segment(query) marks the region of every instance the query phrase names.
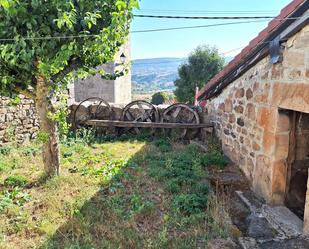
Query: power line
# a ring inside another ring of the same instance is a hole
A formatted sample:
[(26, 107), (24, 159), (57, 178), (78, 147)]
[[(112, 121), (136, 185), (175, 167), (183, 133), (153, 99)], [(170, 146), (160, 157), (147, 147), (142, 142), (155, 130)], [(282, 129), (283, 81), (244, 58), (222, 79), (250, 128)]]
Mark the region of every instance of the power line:
[[(224, 26), (240, 24), (248, 24), (250, 23), (265, 22), (270, 20), (268, 19), (264, 20), (255, 20), (247, 21), (233, 22), (221, 23), (205, 25), (187, 26), (178, 27), (168, 28), (153, 29), (145, 30), (133, 31), (130, 33), (138, 33), (157, 32), (161, 31), (180, 30), (187, 29), (204, 28), (211, 27)], [(280, 21), (287, 20), (295, 20), (303, 18), (301, 17), (287, 17), (285, 18), (281, 18), (271, 19), (274, 20)]]
[(140, 12), (169, 12), (188, 13), (276, 13), (279, 11), (277, 10), (189, 10), (171, 9), (164, 9), (166, 10), (160, 9), (141, 9), (137, 11)]
[[(211, 27), (220, 26), (231, 25), (247, 23), (258, 22), (263, 22), (268, 20), (259, 20), (257, 21), (253, 21), (233, 22), (228, 23), (212, 24), (208, 25), (190, 26), (177, 27), (167, 28), (154, 29), (142, 30), (131, 31), (130, 33), (141, 33), (152, 32), (165, 31), (172, 30), (187, 29), (200, 28)], [(7, 38), (0, 38), (0, 41), (8, 41), (29, 40), (41, 40), (62, 39), (67, 39), (82, 38), (95, 37), (100, 35), (98, 34), (87, 34), (83, 35), (79, 35), (59, 36), (55, 36), (35, 37), (27, 37)]]
[(145, 30), (139, 30), (133, 31), (130, 33), (139, 33), (156, 32), (164, 31), (179, 30), (189, 29), (202, 28), (213, 27), (224, 26), (242, 24), (247, 24), (249, 23), (264, 22), (269, 20), (256, 20), (254, 21), (250, 21), (234, 22), (215, 24), (203, 25), (191, 26), (187, 26), (168, 28), (153, 29)]
[(150, 18), (169, 19), (211, 19), (209, 20), (218, 19), (223, 19), (221, 20), (228, 19), (272, 19), (276, 17), (272, 16), (178, 16), (160, 15), (147, 15), (135, 14), (134, 17), (146, 18)]
[(240, 47), (224, 52), (220, 53), (220, 55), (224, 55), (237, 51), (246, 47), (248, 45), (245, 45)]
[[(138, 33), (157, 32), (161, 31), (182, 30), (186, 29), (205, 28), (210, 27), (227, 26), (232, 25), (245, 24), (270, 21), (268, 19), (266, 20), (257, 20), (247, 21), (233, 22), (221, 23), (205, 25), (187, 26), (176, 27), (166, 28), (153, 29), (143, 30), (136, 30), (129, 32), (132, 33)], [(87, 34), (81, 35), (83, 34), (79, 35), (72, 35), (64, 36), (66, 35), (58, 36), (54, 36), (32, 37), (22, 37), (22, 36), (14, 38), (0, 38), (0, 42), (12, 41), (25, 40), (42, 40), (63, 39), (68, 39), (81, 38), (98, 37), (101, 35), (99, 34)], [(273, 19), (276, 20), (299, 19), (302, 17), (297, 17), (295, 18), (291, 18)]]

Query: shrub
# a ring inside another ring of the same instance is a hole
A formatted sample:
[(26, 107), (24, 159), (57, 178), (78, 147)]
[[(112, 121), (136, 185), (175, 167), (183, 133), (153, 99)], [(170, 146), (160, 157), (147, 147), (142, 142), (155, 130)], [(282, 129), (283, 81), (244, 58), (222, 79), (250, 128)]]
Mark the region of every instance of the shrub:
[(4, 185), (7, 187), (23, 187), (28, 183), (27, 179), (23, 176), (19, 175), (14, 175), (16, 176), (10, 176), (4, 180)]
[(8, 146), (0, 146), (0, 155), (7, 155), (11, 152), (12, 148)]
[(206, 195), (202, 196), (200, 196), (196, 194), (180, 194), (175, 197), (172, 204), (174, 209), (188, 215), (199, 213), (203, 210), (202, 209), (206, 207), (207, 201), (207, 197)]
[(205, 166), (218, 166), (220, 168), (224, 168), (228, 163), (228, 161), (225, 156), (221, 153), (217, 151), (209, 153), (208, 153), (203, 156), (202, 159), (202, 164)]
[(39, 154), (41, 150), (38, 148), (28, 147), (24, 149), (22, 153), (24, 154), (22, 155), (29, 156), (35, 156)]
[(0, 193), (0, 213), (6, 209), (9, 206), (13, 204), (20, 206), (22, 206), (27, 202), (31, 200), (31, 198), (30, 194), (27, 193), (22, 191), (18, 187), (12, 188), (14, 189), (4, 191)]
[(170, 142), (166, 140), (162, 139), (158, 139), (154, 141), (154, 145), (158, 147), (161, 152), (168, 152), (170, 151), (172, 147)]
[(157, 105), (163, 104), (167, 99), (168, 101), (168, 96), (166, 92), (160, 91), (162, 92), (158, 92), (152, 95), (151, 103)]

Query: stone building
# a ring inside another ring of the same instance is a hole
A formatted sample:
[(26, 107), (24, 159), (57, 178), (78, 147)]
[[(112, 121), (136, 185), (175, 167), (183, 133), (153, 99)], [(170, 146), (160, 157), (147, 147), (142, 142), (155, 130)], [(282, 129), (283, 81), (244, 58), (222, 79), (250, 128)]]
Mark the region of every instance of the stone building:
[[(100, 75), (90, 76), (84, 80), (78, 80), (73, 84), (69, 88), (70, 98), (78, 102), (79, 102), (91, 97), (98, 97), (102, 98), (111, 103), (124, 104), (131, 102), (131, 77), (130, 66), (129, 64), (131, 59), (130, 46), (129, 42), (122, 47), (115, 57), (115, 61), (101, 66), (107, 73), (112, 74), (116, 71), (121, 71), (125, 65), (129, 66), (129, 72), (123, 76), (119, 77), (115, 80), (108, 80), (102, 79)], [(121, 56), (125, 56), (125, 61), (121, 61)]]
[(304, 216), (304, 232), (309, 233), (309, 183), (308, 179), (309, 157), (309, 17), (309, 0), (294, 0), (282, 10), (278, 17), (271, 21), (266, 28), (262, 31), (220, 72), (199, 91), (199, 100), (206, 99), (208, 112), (215, 125), (216, 133), (222, 142), (223, 150), (230, 159), (238, 164), (252, 184), (252, 189), (269, 203), (275, 205), (285, 205), (300, 216)]

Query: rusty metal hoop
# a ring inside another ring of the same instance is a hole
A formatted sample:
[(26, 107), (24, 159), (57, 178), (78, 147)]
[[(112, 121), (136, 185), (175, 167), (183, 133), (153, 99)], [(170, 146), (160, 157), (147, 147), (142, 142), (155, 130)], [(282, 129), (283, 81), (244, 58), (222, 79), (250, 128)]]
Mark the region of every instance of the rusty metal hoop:
[[(86, 99), (79, 103), (79, 104), (75, 110), (73, 116), (73, 124), (75, 129), (80, 128), (85, 125), (85, 122), (91, 119), (103, 119), (110, 120), (112, 117), (112, 111), (111, 107), (108, 102), (101, 98), (97, 97), (91, 97)], [(84, 110), (81, 109), (84, 108)]]
[[(185, 104), (173, 104), (165, 109), (161, 117), (161, 122), (164, 123), (183, 123), (200, 124), (200, 121), (198, 113), (193, 109), (189, 106)], [(170, 134), (173, 132), (177, 138), (184, 139), (191, 139), (195, 137), (198, 132), (198, 130), (186, 129), (180, 129), (176, 127), (172, 129), (165, 129), (165, 133)]]
[[(123, 110), (122, 109), (121, 119), (122, 121), (143, 122), (159, 122), (159, 113), (156, 107), (150, 103), (146, 101), (142, 100), (138, 100), (132, 102), (125, 106)], [(133, 131), (133, 133), (140, 134), (142, 128), (138, 128), (137, 127), (133, 128), (126, 128), (125, 131)], [(151, 134), (155, 131), (152, 129)]]

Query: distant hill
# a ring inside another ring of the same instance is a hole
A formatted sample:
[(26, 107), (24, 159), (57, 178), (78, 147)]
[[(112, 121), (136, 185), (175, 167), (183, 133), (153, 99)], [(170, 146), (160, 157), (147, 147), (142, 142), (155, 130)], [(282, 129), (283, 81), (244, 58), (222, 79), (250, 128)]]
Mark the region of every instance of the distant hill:
[[(184, 58), (153, 58), (151, 59), (142, 59), (134, 60), (132, 64), (132, 89), (134, 94), (145, 93), (153, 92), (161, 90), (165, 90), (170, 91), (175, 89), (174, 82), (178, 76), (178, 67), (187, 60)], [(232, 58), (226, 58), (227, 63)]]
[(175, 88), (173, 83), (177, 78), (178, 72), (177, 70), (180, 64), (184, 62), (187, 58), (155, 58), (151, 59), (142, 59), (134, 60), (132, 64), (132, 75), (133, 93), (140, 93), (156, 91), (161, 90), (172, 90)]

